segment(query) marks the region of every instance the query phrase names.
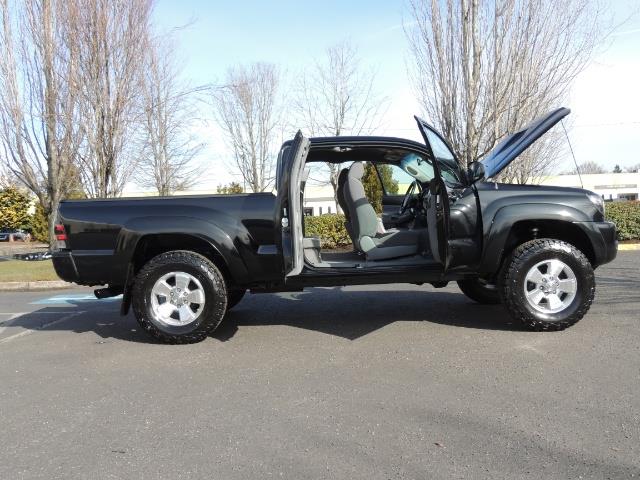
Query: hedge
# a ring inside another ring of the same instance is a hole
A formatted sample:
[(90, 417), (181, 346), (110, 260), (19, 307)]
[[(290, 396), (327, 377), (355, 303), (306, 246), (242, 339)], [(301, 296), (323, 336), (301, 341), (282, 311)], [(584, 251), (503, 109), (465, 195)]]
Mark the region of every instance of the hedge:
[(623, 202), (611, 202), (605, 203), (605, 210), (607, 219), (614, 222), (617, 227), (619, 240), (640, 240), (640, 201), (627, 201)]
[(309, 237), (314, 236), (321, 238), (323, 248), (333, 248), (351, 245), (351, 240), (344, 226), (345, 218), (343, 214), (325, 214), (318, 216), (305, 216), (305, 236)]

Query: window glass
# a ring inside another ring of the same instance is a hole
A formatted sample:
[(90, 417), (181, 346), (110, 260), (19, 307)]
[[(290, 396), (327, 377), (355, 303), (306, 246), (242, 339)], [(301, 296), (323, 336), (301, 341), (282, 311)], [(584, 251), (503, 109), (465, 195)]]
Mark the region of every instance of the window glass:
[(408, 187), (414, 180), (414, 178), (408, 174), (399, 166), (391, 164), (377, 164), (377, 168), (381, 178), (385, 194), (388, 195), (400, 195), (407, 191)]
[(449, 148), (438, 135), (429, 129), (426, 129), (426, 134), (433, 153), (440, 168), (443, 179), (449, 183), (458, 184), (462, 181), (459, 177), (459, 167), (454, 155)]
[(455, 162), (454, 156), (445, 143), (441, 140), (439, 136), (432, 131), (427, 129), (427, 134), (428, 140), (434, 155), (437, 160), (447, 162)]

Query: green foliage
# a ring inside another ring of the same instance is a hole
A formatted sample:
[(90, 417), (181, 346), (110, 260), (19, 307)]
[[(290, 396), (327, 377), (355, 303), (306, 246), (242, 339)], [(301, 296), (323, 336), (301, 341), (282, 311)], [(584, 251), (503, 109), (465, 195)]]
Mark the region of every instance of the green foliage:
[(605, 204), (606, 214), (607, 219), (615, 223), (617, 227), (619, 240), (640, 240), (640, 201), (629, 201), (627, 202), (610, 202)]
[(37, 202), (34, 215), (31, 218), (31, 224), (30, 229), (33, 240), (40, 242), (49, 243), (48, 228), (48, 218), (40, 202)]
[(28, 229), (30, 226), (30, 214), (29, 216), (30, 199), (29, 195), (14, 187), (9, 187), (0, 191), (0, 228)]
[[(365, 165), (365, 169), (362, 181), (367, 198), (377, 213), (382, 213), (382, 199), (384, 192), (376, 169), (372, 163), (368, 162)], [(393, 178), (393, 171), (391, 165), (378, 164), (377, 168), (387, 190), (387, 194), (394, 195), (398, 193), (398, 181)]]
[(243, 187), (237, 182), (231, 182), (230, 184), (226, 185), (218, 185), (217, 189), (217, 193), (220, 194), (236, 194), (243, 193)]
[(351, 245), (351, 240), (345, 228), (345, 216), (341, 214), (326, 214), (318, 216), (305, 216), (305, 236), (313, 236), (321, 238), (322, 248), (333, 248)]

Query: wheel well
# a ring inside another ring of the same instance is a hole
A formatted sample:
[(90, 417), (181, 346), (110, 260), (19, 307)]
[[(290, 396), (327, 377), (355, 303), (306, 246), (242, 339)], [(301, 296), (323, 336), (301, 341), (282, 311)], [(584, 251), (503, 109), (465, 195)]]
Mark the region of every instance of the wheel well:
[(510, 254), (517, 247), (527, 241), (537, 238), (550, 238), (567, 242), (571, 244), (581, 251), (593, 265), (595, 258), (595, 254), (590, 241), (586, 234), (578, 227), (570, 222), (559, 220), (528, 220), (526, 221), (516, 222), (512, 227), (505, 244), (503, 258)]
[(209, 259), (219, 268), (225, 279), (228, 282), (233, 280), (227, 264), (220, 252), (212, 245), (204, 239), (190, 235), (182, 234), (154, 234), (150, 235), (146, 235), (139, 240), (132, 258), (132, 267), (134, 276), (149, 260), (158, 255), (173, 250), (188, 250), (202, 255)]

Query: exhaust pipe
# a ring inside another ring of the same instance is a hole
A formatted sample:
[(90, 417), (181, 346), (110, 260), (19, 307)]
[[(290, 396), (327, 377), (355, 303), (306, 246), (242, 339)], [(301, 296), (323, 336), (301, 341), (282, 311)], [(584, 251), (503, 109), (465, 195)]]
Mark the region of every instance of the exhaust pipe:
[(94, 290), (94, 294), (97, 299), (103, 299), (117, 296), (123, 293), (122, 289), (103, 288)]

